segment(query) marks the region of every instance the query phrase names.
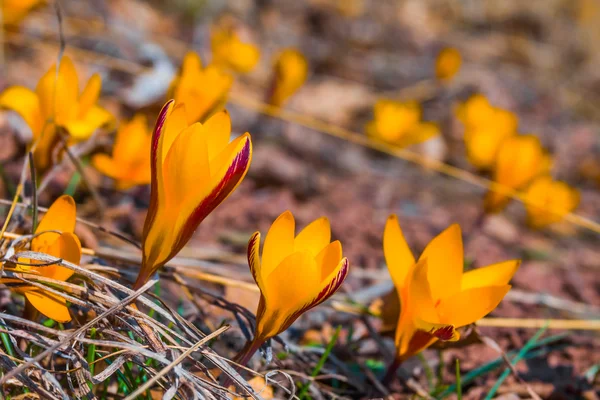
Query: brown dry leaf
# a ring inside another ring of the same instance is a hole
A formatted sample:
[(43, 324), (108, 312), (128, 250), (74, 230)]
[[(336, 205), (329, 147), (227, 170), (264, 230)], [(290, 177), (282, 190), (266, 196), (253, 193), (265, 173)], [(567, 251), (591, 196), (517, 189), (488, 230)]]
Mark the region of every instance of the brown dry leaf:
[[(273, 388), (267, 385), (265, 379), (261, 376), (256, 376), (251, 379), (247, 381), (250, 385), (259, 396), (264, 399), (274, 399)], [(244, 397), (234, 397), (233, 400), (244, 400)]]

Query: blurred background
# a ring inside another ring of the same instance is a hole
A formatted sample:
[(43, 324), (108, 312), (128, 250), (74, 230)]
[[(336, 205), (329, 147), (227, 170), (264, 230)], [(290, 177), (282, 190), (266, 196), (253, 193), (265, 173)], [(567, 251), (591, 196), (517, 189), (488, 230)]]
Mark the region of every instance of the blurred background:
[[(552, 176), (578, 188), (581, 198), (577, 214), (599, 221), (600, 199), (600, 3), (596, 0), (507, 0), (499, 1), (451, 0), (259, 0), (206, 1), (60, 0), (60, 26), (54, 1), (36, 3), (20, 21), (2, 31), (0, 89), (17, 84), (32, 88), (57, 58), (63, 40), (66, 54), (75, 61), (82, 86), (94, 72), (102, 77), (101, 105), (123, 121), (141, 110), (152, 124), (187, 51), (196, 51), (204, 62), (211, 60), (211, 32), (226, 28), (261, 50), (257, 65), (250, 71), (236, 76), (226, 107), (231, 114), (234, 134), (251, 131), (255, 152), (248, 177), (234, 194), (205, 220), (181, 256), (214, 261), (209, 267), (225, 276), (251, 281), (244, 254), (248, 238), (255, 229), (265, 233), (273, 220), (286, 209), (293, 211), (300, 227), (322, 215), (330, 218), (334, 237), (342, 242), (353, 269), (344, 287), (358, 302), (373, 303), (393, 287), (383, 260), (382, 235), (387, 216), (396, 212), (414, 253), (420, 252), (432, 237), (454, 222), (461, 224), (468, 268), (520, 257), (524, 262), (512, 281), (514, 288), (493, 316), (527, 318), (598, 318), (600, 314), (600, 254), (597, 231), (565, 220), (541, 230), (530, 229), (525, 222), (525, 207), (515, 200), (500, 214), (482, 217), (483, 187), (435, 171), (437, 160), (479, 176), (465, 156), (464, 127), (456, 116), (456, 108), (476, 92), (519, 117), (519, 132), (534, 134), (553, 157)], [(73, 165), (65, 161), (53, 175), (39, 201), (45, 206), (69, 187), (77, 200), (80, 215), (139, 239), (150, 192), (144, 185), (120, 192), (84, 159), (110, 148), (113, 131), (105, 130), (81, 151), (87, 184)], [(589, 369), (599, 364), (600, 344), (596, 331), (569, 334), (569, 345), (519, 368), (544, 398), (553, 393), (580, 393), (578, 383)], [(380, 98), (421, 103), (423, 120), (437, 123), (441, 134), (404, 152), (382, 152), (364, 144), (365, 127), (373, 118), (373, 106)], [(268, 96), (273, 75), (273, 57), (288, 46), (298, 49), (309, 63), (308, 79), (283, 107), (287, 114), (268, 116), (261, 104)], [(0, 113), (1, 198), (11, 199), (11, 188), (20, 176), (28, 133), (21, 120), (11, 113)], [(459, 50), (463, 63), (449, 83), (438, 83), (435, 73), (436, 56), (447, 46)], [(449, 359), (458, 356), (466, 372), (498, 356), (482, 344), (443, 353)], [(517, 327), (481, 328), (507, 349), (520, 348), (533, 331)], [(97, 238), (80, 225), (78, 234), (88, 247), (122, 248), (123, 244), (108, 236)], [(235, 287), (225, 287), (222, 295), (253, 310), (259, 296)], [(291, 336), (332, 335), (324, 329), (292, 331)], [(106, 203), (101, 213), (86, 184), (94, 186)], [(311, 323), (333, 324), (319, 315)], [(177, 302), (176, 290), (169, 295)]]

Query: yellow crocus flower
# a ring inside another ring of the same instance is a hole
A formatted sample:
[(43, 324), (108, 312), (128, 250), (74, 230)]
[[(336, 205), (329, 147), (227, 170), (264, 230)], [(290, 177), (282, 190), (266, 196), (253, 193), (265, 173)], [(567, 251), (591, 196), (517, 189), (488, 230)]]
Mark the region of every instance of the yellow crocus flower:
[(460, 69), (462, 62), (462, 58), (460, 52), (456, 48), (448, 47), (441, 50), (438, 55), (436, 60), (435, 69), (435, 73), (438, 80), (445, 82), (449, 81), (457, 74)]
[(105, 154), (96, 154), (92, 159), (92, 163), (95, 168), (103, 174), (116, 180), (116, 187), (120, 190), (124, 190), (137, 185), (145, 185), (149, 183), (151, 178), (150, 167), (150, 151), (151, 135), (147, 125), (147, 120), (145, 116), (141, 114), (136, 114), (132, 120), (121, 124), (117, 132), (114, 144), (112, 157)]
[(232, 29), (214, 29), (211, 34), (211, 40), (212, 62), (216, 65), (231, 69), (239, 73), (247, 73), (254, 69), (260, 57), (260, 50), (254, 45), (250, 43), (246, 43), (242, 42), (236, 32)]
[(202, 122), (211, 115), (223, 107), (227, 99), (227, 96), (233, 82), (233, 77), (215, 65), (209, 65), (203, 68), (200, 57), (194, 52), (190, 51), (185, 56), (179, 73), (174, 79), (168, 92), (168, 98), (172, 98), (178, 103), (183, 103), (188, 105), (187, 109), (188, 123), (191, 124), (198, 121)]
[(374, 107), (374, 120), (369, 122), (366, 127), (367, 134), (373, 139), (381, 141), (400, 147), (405, 147), (414, 144), (420, 143), (440, 134), (439, 129), (435, 123), (421, 121), (421, 116), (422, 112), (419, 104), (413, 101), (403, 102), (388, 100), (378, 100)]
[[(64, 194), (52, 204), (36, 229), (34, 238), (31, 242), (31, 250), (47, 254), (70, 262), (78, 265), (81, 257), (81, 244), (74, 232), (76, 221), (76, 206), (72, 197)], [(34, 286), (24, 286), (22, 281), (12, 278), (2, 278), (0, 282), (6, 284), (14, 290), (23, 294), (28, 302), (41, 313), (47, 317), (59, 322), (69, 322), (71, 318), (64, 298)], [(42, 264), (40, 261), (19, 257), (15, 272), (25, 272), (64, 282), (71, 277), (74, 272), (70, 269), (59, 265), (35, 266), (35, 264)]]
[(468, 161), (479, 169), (486, 170), (493, 167), (499, 147), (506, 138), (517, 134), (518, 119), (516, 115), (509, 111), (498, 107), (492, 106), (484, 96), (480, 95), (474, 95), (457, 109), (457, 117), (462, 121), (465, 127), (464, 138), (467, 154)]
[(18, 25), (33, 8), (43, 3), (43, 0), (2, 0), (2, 15), (1, 15), (4, 25)]
[(61, 60), (58, 72), (54, 64), (40, 80), (34, 91), (21, 86), (14, 86), (10, 87), (0, 94), (0, 106), (14, 111), (20, 114), (31, 130), (33, 135), (33, 140), (38, 143), (34, 153), (35, 164), (38, 172), (43, 173), (52, 165), (52, 152), (59, 141), (58, 128), (63, 128), (73, 142), (81, 141), (87, 139), (100, 127), (112, 121), (112, 117), (110, 113), (96, 104), (99, 97), (101, 86), (101, 80), (98, 74), (93, 75), (81, 93), (79, 91), (79, 83), (77, 73), (73, 64), (69, 57), (65, 56)]
[(149, 279), (152, 274), (171, 259), (184, 247), (202, 220), (233, 192), (245, 176), (251, 162), (252, 148), (250, 133), (245, 133), (230, 142), (231, 124), (229, 114), (224, 110), (214, 115), (203, 124), (197, 123), (188, 125), (185, 106), (170, 100), (162, 109), (157, 120), (151, 142), (151, 194), (150, 203), (143, 230), (142, 245), (142, 267), (133, 288), (138, 289)]
[[(521, 190), (535, 178), (540, 175), (547, 173), (550, 169), (551, 165), (551, 159), (536, 136), (532, 135), (516, 135), (508, 138), (502, 142), (495, 161), (493, 177), (495, 182), (513, 190)], [(484, 201), (484, 208), (486, 212), (493, 213), (501, 211), (511, 199), (504, 193), (489, 190)]]
[(269, 96), (269, 103), (275, 106), (280, 107), (303, 85), (307, 78), (308, 70), (308, 62), (301, 52), (292, 48), (284, 50), (278, 54), (274, 63), (274, 75)]
[(401, 308), (395, 335), (396, 351), (396, 359), (390, 370), (391, 377), (401, 362), (423, 350), (438, 340), (451, 341), (458, 340), (460, 336), (456, 329), (471, 324), (487, 315), (499, 304), (510, 288), (508, 283), (518, 268), (520, 261), (514, 260), (498, 263), (463, 273), (464, 260), (461, 230), (457, 224), (452, 225), (436, 237), (428, 244), (418, 260), (415, 259), (404, 237), (396, 215), (391, 215), (387, 220), (383, 240), (384, 254), (389, 271), (399, 296)]
[(526, 207), (529, 225), (535, 228), (541, 228), (561, 220), (564, 216), (572, 211), (578, 206), (580, 199), (580, 195), (578, 191), (564, 182), (554, 180), (548, 175), (543, 175), (534, 180), (525, 192)]
[(287, 329), (300, 315), (323, 302), (336, 292), (341, 285), (349, 270), (348, 259), (342, 256), (342, 247), (339, 241), (331, 242), (330, 222), (324, 217), (317, 219), (304, 228), (299, 234), (295, 237), (295, 221), (291, 211), (286, 211), (276, 219), (267, 233), (261, 258), (259, 253), (260, 239), (260, 232), (255, 232), (249, 240), (248, 249), (248, 261), (254, 279), (260, 290), (261, 294), (256, 316), (257, 319), (254, 338), (237, 357), (238, 363), (244, 365), (265, 341)]

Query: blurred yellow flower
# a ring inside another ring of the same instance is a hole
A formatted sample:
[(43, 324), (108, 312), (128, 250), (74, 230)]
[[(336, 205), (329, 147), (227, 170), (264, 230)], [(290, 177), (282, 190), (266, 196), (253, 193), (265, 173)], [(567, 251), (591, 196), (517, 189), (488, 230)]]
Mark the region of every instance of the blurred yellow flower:
[(327, 218), (319, 218), (304, 228), (299, 234), (295, 237), (295, 221), (291, 212), (286, 211), (275, 220), (267, 234), (263, 248), (262, 260), (259, 253), (260, 231), (253, 234), (248, 245), (248, 261), (253, 277), (261, 292), (254, 338), (237, 357), (237, 363), (244, 365), (266, 340), (286, 330), (300, 315), (323, 302), (336, 292), (348, 273), (348, 260), (342, 256), (342, 247), (339, 241), (331, 242), (330, 224)]
[(561, 220), (567, 214), (571, 212), (578, 206), (580, 199), (580, 195), (578, 191), (564, 182), (554, 180), (548, 175), (543, 175), (534, 180), (525, 192), (526, 207), (529, 225), (535, 228), (541, 228)]
[(189, 125), (184, 106), (171, 100), (163, 108), (158, 116), (151, 142), (151, 194), (150, 203), (143, 230), (142, 247), (142, 267), (133, 288), (138, 289), (145, 284), (152, 274), (177, 254), (189, 240), (201, 221), (232, 193), (245, 176), (251, 162), (252, 148), (250, 133), (245, 133), (230, 142), (231, 124), (229, 114), (224, 110), (214, 115), (203, 124), (197, 123)]
[(211, 40), (212, 62), (219, 66), (229, 68), (239, 73), (249, 73), (256, 65), (260, 57), (260, 52), (257, 46), (250, 43), (245, 43), (241, 41), (234, 29), (228, 29), (216, 28), (211, 33)]
[(460, 339), (456, 329), (471, 324), (487, 315), (499, 304), (510, 288), (508, 283), (518, 268), (520, 260), (512, 260), (463, 272), (464, 262), (463, 247), (460, 227), (454, 224), (441, 233), (429, 243), (417, 262), (415, 259), (403, 235), (396, 216), (392, 214), (387, 221), (384, 233), (383, 244), (385, 258), (391, 276), (399, 295), (401, 307), (395, 338), (397, 352), (395, 361), (390, 370), (391, 375), (401, 362), (423, 350), (438, 340), (453, 341)]
[(462, 62), (462, 58), (460, 52), (456, 48), (448, 47), (441, 50), (438, 55), (436, 60), (435, 69), (436, 76), (438, 80), (443, 81), (450, 81), (458, 72), (461, 66)]
[(33, 8), (44, 3), (44, 0), (3, 0), (2, 3), (2, 15), (1, 15), (4, 25), (18, 25)]
[[(53, 203), (35, 231), (36, 236), (31, 240), (31, 250), (47, 254), (79, 265), (81, 254), (81, 245), (77, 236), (73, 233), (76, 222), (76, 206), (72, 197), (64, 194)], [(65, 299), (57, 295), (34, 286), (23, 286), (23, 282), (14, 278), (1, 278), (0, 283), (6, 284), (14, 290), (23, 294), (28, 302), (41, 313), (47, 317), (59, 322), (67, 322), (71, 320)], [(70, 269), (59, 265), (35, 266), (35, 264), (44, 264), (40, 261), (21, 257), (18, 257), (18, 262), (14, 272), (25, 272), (60, 281), (65, 281), (71, 277), (74, 272)]]
[(306, 58), (297, 50), (289, 48), (282, 51), (277, 57), (274, 64), (274, 75), (270, 90), (269, 103), (275, 106), (281, 107), (306, 81), (308, 72), (308, 64)]
[(190, 51), (185, 56), (180, 71), (171, 84), (168, 93), (168, 98), (172, 98), (178, 103), (183, 103), (187, 105), (187, 115), (189, 124), (196, 122), (202, 122), (216, 112), (224, 107), (230, 89), (233, 82), (232, 76), (225, 72), (215, 65), (209, 65), (203, 68), (200, 58), (195, 52)]
[[(532, 135), (519, 135), (512, 136), (503, 141), (498, 152), (494, 166), (493, 177), (494, 181), (504, 186), (513, 190), (521, 190), (535, 178), (540, 175), (547, 173), (550, 169), (551, 165), (551, 158), (547, 153), (536, 136)], [(506, 195), (508, 194), (489, 190), (484, 201), (484, 208), (486, 212), (493, 213), (501, 211), (511, 199)]]
[(35, 164), (38, 172), (43, 173), (52, 165), (52, 153), (60, 140), (57, 127), (63, 128), (69, 134), (71, 141), (81, 141), (87, 139), (100, 127), (112, 121), (112, 115), (104, 109), (96, 105), (99, 97), (101, 86), (100, 76), (96, 73), (91, 77), (83, 91), (79, 93), (79, 83), (77, 73), (73, 64), (69, 57), (65, 56), (61, 61), (57, 73), (56, 64), (52, 66), (40, 80), (35, 91), (21, 86), (13, 86), (8, 88), (0, 94), (0, 106), (14, 111), (20, 114), (31, 130), (33, 135), (33, 140), (38, 143), (34, 153)]
[(92, 163), (95, 168), (103, 174), (116, 180), (116, 187), (120, 190), (124, 190), (137, 185), (146, 185), (151, 181), (150, 152), (151, 135), (147, 125), (147, 120), (145, 116), (137, 113), (131, 121), (122, 123), (117, 132), (113, 149), (112, 157), (105, 154), (96, 154), (92, 159)]
[(373, 139), (385, 142), (394, 146), (403, 147), (422, 142), (440, 134), (439, 129), (435, 123), (421, 121), (421, 116), (422, 112), (419, 104), (413, 101), (405, 102), (401, 102), (389, 100), (378, 100), (374, 107), (374, 120), (369, 122), (366, 126), (367, 134)]
[(457, 116), (463, 123), (465, 127), (464, 138), (468, 159), (471, 164), (480, 169), (484, 170), (492, 168), (499, 148), (502, 142), (509, 137), (517, 134), (518, 119), (515, 114), (507, 110), (497, 107), (492, 106), (487, 99), (482, 95), (474, 95), (457, 108)]

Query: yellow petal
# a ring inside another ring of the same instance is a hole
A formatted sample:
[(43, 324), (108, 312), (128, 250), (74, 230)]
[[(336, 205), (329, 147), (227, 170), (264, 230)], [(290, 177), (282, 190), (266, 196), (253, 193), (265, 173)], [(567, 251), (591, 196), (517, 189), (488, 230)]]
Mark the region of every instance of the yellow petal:
[(161, 160), (160, 164), (164, 163), (164, 161), (173, 143), (178, 135), (188, 127), (185, 105), (181, 103), (170, 105), (168, 110), (166, 120), (160, 136), (160, 141), (158, 148), (159, 155), (158, 160)]
[(34, 307), (42, 314), (58, 322), (64, 323), (70, 321), (71, 317), (67, 308), (65, 299), (52, 293), (37, 288), (34, 290), (28, 291), (24, 293), (25, 296), (30, 303)]
[(503, 285), (508, 284), (517, 270), (520, 264), (521, 260), (511, 260), (471, 270), (464, 273), (461, 283), (461, 291), (473, 288), (485, 286)]
[[(46, 253), (52, 256), (63, 259), (74, 264), (79, 264), (81, 256), (81, 245), (79, 240), (76, 235), (70, 232), (64, 232), (56, 240), (45, 249)], [(57, 280), (65, 281), (73, 275), (73, 270), (59, 265), (49, 265), (51, 266), (37, 267), (34, 269), (43, 276)]]
[(49, 118), (54, 117), (57, 124), (62, 125), (75, 116), (74, 114), (77, 110), (77, 103), (79, 92), (79, 87), (77, 73), (73, 63), (68, 56), (64, 56), (60, 61), (58, 75), (54, 64), (39, 81), (36, 90), (40, 103), (40, 109), (43, 116)]
[[(320, 275), (314, 258), (306, 251), (288, 254), (271, 273), (265, 276), (265, 271), (263, 270), (264, 289), (262, 293), (265, 299), (265, 311), (264, 315), (265, 321), (258, 322), (259, 329), (262, 334), (270, 336), (277, 334), (284, 330), (300, 315), (300, 311), (319, 295), (322, 289), (320, 285)], [(267, 333), (261, 325), (269, 328)]]
[(438, 55), (436, 61), (435, 70), (436, 76), (439, 80), (444, 81), (448, 81), (452, 79), (456, 74), (459, 70), (462, 63), (461, 53), (456, 48), (444, 48)]
[(554, 180), (549, 176), (541, 176), (533, 181), (525, 193), (527, 215), (529, 225), (535, 228), (540, 228), (561, 220), (567, 214), (574, 210), (579, 203), (580, 199), (579, 192), (564, 182)]
[(201, 59), (197, 53), (193, 51), (188, 51), (185, 55), (182, 64), (182, 71), (181, 76), (185, 76), (189, 74), (194, 73), (202, 69), (202, 64)]
[(114, 179), (122, 179), (123, 173), (122, 165), (114, 162), (114, 160), (105, 154), (95, 154), (92, 159), (92, 164), (98, 171), (107, 176)]
[[(63, 195), (54, 202), (41, 220), (36, 230), (36, 234), (48, 231), (55, 230), (61, 232), (73, 232), (76, 224), (76, 205), (74, 199), (68, 195)], [(60, 234), (52, 232), (48, 232), (41, 235), (32, 240), (31, 246), (34, 251), (38, 251), (38, 249), (49, 246), (58, 238)]]
[(123, 162), (130, 160), (150, 160), (150, 134), (147, 125), (147, 118), (142, 114), (136, 114), (132, 120), (121, 124), (117, 132), (114, 145), (113, 154), (114, 159)]
[[(208, 150), (206, 140), (202, 133), (202, 125), (197, 122), (182, 131), (177, 137), (171, 146), (163, 164), (163, 176), (166, 194), (166, 199), (165, 207), (169, 209), (175, 217), (180, 212), (178, 205), (184, 203), (187, 197), (194, 194), (195, 191), (205, 193), (211, 176), (208, 155)], [(195, 187), (193, 192), (189, 189)]]
[(415, 259), (404, 237), (399, 224), (397, 216), (393, 214), (388, 217), (384, 231), (383, 244), (384, 254), (388, 269), (396, 288), (402, 288), (405, 284), (406, 277), (410, 269), (415, 263)]
[(460, 288), (464, 264), (461, 230), (458, 224), (453, 224), (441, 233), (430, 242), (422, 254), (419, 260), (426, 260), (428, 265), (428, 276), (431, 292), (434, 302), (448, 297), (458, 292)]
[(100, 94), (101, 88), (101, 79), (98, 73), (92, 75), (82, 93), (79, 98), (79, 117), (83, 118), (88, 111), (95, 105), (98, 100)]
[(210, 160), (215, 159), (228, 144), (230, 139), (231, 129), (231, 120), (229, 114), (225, 109), (215, 114), (204, 123), (202, 129), (202, 134), (207, 142), (208, 154)]
[[(342, 246), (340, 242), (336, 240), (325, 247), (319, 252), (315, 259), (318, 267), (321, 272), (321, 279), (324, 280), (331, 274), (334, 269), (338, 267), (340, 262), (342, 259)], [(300, 249), (295, 249), (295, 251), (300, 251)]]
[(498, 153), (494, 178), (496, 182), (514, 189), (520, 189), (534, 178), (547, 170), (550, 166), (546, 153), (537, 137), (532, 135), (518, 135), (510, 137), (503, 141)]
[(472, 288), (462, 291), (442, 301), (438, 307), (438, 312), (442, 323), (452, 324), (457, 328), (471, 324), (482, 318), (494, 310), (504, 297), (511, 287), (510, 285), (501, 285), (497, 286), (489, 286)]
[(421, 259), (417, 264), (414, 269), (411, 282), (409, 284), (408, 288), (409, 304), (406, 306), (409, 307), (414, 319), (420, 319), (436, 323), (439, 321), (438, 314), (435, 307), (435, 301), (438, 301), (432, 295), (432, 291), (430, 287), (430, 281), (428, 277), (431, 273), (429, 269), (428, 259)]
[(84, 140), (88, 138), (99, 128), (110, 123), (113, 118), (109, 112), (102, 108), (94, 105), (78, 119), (74, 119), (64, 124), (65, 127), (71, 137), (78, 141)]
[(263, 248), (262, 267), (262, 276), (264, 280), (287, 256), (293, 253), (294, 249), (295, 221), (291, 211), (285, 211), (272, 224), (266, 236)]
[(32, 132), (34, 137), (39, 137), (43, 122), (41, 114), (38, 97), (34, 92), (27, 88), (20, 86), (12, 86), (5, 90), (0, 96), (0, 107), (7, 108), (18, 113), (28, 125)]
[[(331, 231), (329, 220), (325, 217), (322, 217), (308, 224), (297, 236), (294, 241), (294, 251), (300, 251), (305, 250), (315, 257), (330, 243)], [(339, 262), (339, 258), (335, 263)]]

